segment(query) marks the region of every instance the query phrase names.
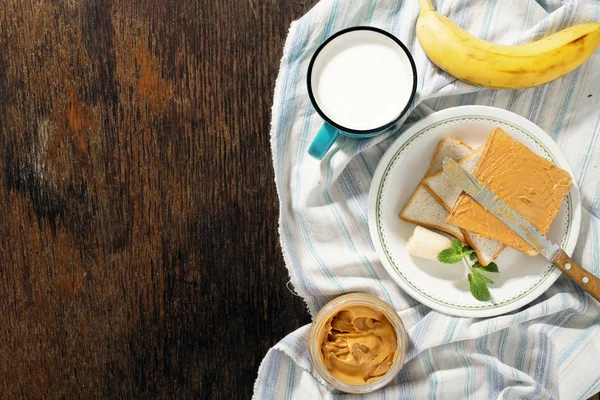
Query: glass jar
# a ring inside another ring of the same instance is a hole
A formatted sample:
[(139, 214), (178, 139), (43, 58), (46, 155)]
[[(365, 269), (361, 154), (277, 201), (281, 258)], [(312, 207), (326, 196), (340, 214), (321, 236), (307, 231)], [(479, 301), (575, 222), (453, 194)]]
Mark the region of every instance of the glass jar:
[[(315, 317), (309, 335), (309, 352), (315, 369), (321, 377), (335, 388), (344, 392), (358, 394), (368, 393), (380, 389), (389, 383), (398, 373), (403, 366), (406, 354), (407, 334), (401, 319), (393, 308), (385, 302), (373, 296), (360, 293), (350, 293), (336, 298), (324, 306)], [(334, 316), (340, 309), (349, 307), (351, 306), (362, 306), (369, 307), (383, 314), (395, 329), (397, 344), (397, 355), (395, 361), (387, 372), (380, 378), (372, 382), (358, 385), (344, 382), (338, 379), (331, 374), (323, 363), (321, 356), (321, 343), (319, 343), (319, 333), (328, 320)]]

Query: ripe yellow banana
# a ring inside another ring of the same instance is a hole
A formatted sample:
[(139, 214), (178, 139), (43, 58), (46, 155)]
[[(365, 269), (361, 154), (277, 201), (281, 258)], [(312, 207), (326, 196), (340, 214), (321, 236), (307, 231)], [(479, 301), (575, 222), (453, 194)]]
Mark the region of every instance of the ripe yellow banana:
[(420, 45), (432, 62), (445, 71), (459, 79), (477, 85), (493, 88), (504, 88), (508, 89), (527, 88), (541, 85), (565, 75), (578, 67), (590, 57), (600, 43), (600, 23), (585, 23), (568, 28), (535, 42), (511, 46), (495, 44), (473, 36), (435, 10), (430, 0), (419, 0), (420, 10), (416, 32)]

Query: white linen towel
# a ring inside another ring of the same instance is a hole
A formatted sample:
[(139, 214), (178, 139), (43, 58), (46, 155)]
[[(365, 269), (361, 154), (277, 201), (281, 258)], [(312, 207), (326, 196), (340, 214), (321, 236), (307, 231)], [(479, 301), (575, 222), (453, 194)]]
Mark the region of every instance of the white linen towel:
[[(489, 105), (510, 110), (534, 122), (554, 138), (570, 163), (581, 191), (583, 211), (581, 235), (573, 258), (600, 277), (600, 49), (581, 68), (547, 85), (528, 90), (506, 91), (483, 89), (458, 81), (437, 68), (426, 57), (414, 36), (418, 11), (418, 0), (323, 0), (290, 27), (275, 91), (271, 136), (276, 181), (280, 203), (280, 232), (285, 261), (293, 284), (313, 316), (327, 301), (346, 292), (359, 291), (374, 295), (392, 304), (406, 324), (410, 339), (406, 363), (398, 377), (384, 389), (363, 398), (446, 399), (585, 399), (600, 390), (600, 305), (563, 276), (538, 300), (510, 314), (488, 319), (457, 318), (434, 311), (407, 296), (386, 273), (371, 243), (367, 221), (368, 192), (374, 170), (387, 147), (412, 122), (436, 110), (467, 104)], [(307, 148), (323, 122), (310, 103), (305, 84), (308, 63), (316, 48), (334, 32), (355, 25), (375, 26), (391, 32), (406, 44), (414, 57), (419, 77), (417, 94), (409, 119), (396, 131), (368, 140), (340, 138), (321, 162), (308, 156)], [(580, 22), (600, 21), (600, 1), (519, 0), (433, 0), (437, 9), (478, 37), (504, 44), (527, 42)], [(309, 325), (287, 336), (268, 352), (259, 369), (253, 393), (256, 399), (358, 398), (334, 392), (320, 381), (309, 360), (307, 340)]]

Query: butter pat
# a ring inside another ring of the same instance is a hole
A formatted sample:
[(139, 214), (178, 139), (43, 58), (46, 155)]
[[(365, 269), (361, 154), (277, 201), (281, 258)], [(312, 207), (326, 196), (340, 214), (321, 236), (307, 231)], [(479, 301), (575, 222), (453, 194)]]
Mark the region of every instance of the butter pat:
[(415, 257), (432, 260), (437, 260), (437, 257), (440, 252), (448, 248), (452, 247), (452, 243), (450, 239), (442, 235), (417, 225), (412, 235), (407, 242), (407, 250), (409, 254)]

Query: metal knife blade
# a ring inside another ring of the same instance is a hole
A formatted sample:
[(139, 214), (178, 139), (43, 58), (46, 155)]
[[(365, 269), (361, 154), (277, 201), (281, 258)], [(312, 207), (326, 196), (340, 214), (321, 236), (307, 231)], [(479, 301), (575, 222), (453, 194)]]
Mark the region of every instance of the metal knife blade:
[(452, 182), (459, 187), (491, 213), (506, 225), (547, 259), (552, 262), (561, 249), (559, 246), (551, 241), (528, 221), (496, 195), (476, 178), (451, 159), (445, 158), (443, 162), (443, 171), (445, 176)]

